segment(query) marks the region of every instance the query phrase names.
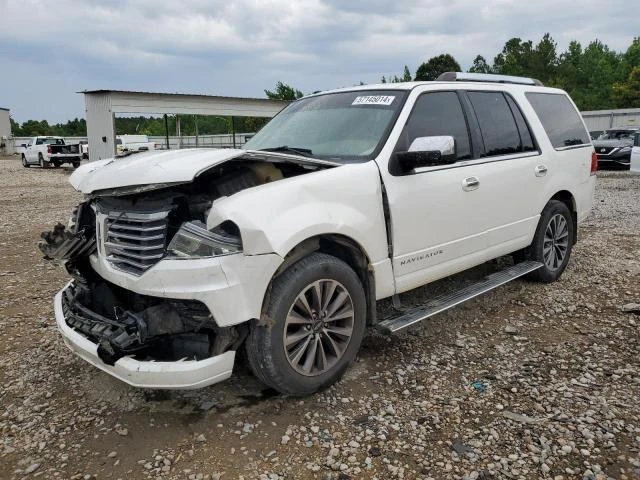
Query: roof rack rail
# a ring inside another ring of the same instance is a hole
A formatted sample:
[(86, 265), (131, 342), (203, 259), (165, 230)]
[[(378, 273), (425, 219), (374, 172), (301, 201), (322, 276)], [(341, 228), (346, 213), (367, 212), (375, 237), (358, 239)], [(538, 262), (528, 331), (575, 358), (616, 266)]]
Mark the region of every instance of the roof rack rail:
[(458, 81), (481, 82), (501, 83), (518, 84), (537, 86), (545, 86), (542, 82), (536, 79), (525, 77), (478, 73), (454, 72), (444, 72), (435, 81)]

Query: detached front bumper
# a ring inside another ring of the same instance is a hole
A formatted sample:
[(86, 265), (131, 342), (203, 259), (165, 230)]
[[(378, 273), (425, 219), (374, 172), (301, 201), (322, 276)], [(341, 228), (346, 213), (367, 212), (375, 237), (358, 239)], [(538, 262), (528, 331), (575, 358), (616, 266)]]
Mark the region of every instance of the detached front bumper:
[(219, 355), (201, 360), (188, 360), (164, 362), (160, 361), (142, 361), (129, 357), (120, 358), (112, 365), (106, 365), (98, 355), (98, 345), (68, 326), (63, 311), (62, 297), (65, 290), (70, 287), (71, 281), (55, 296), (54, 305), (56, 321), (65, 343), (74, 353), (101, 370), (135, 387), (158, 389), (192, 389), (201, 388), (225, 380), (231, 376), (235, 357), (235, 351), (228, 351)]

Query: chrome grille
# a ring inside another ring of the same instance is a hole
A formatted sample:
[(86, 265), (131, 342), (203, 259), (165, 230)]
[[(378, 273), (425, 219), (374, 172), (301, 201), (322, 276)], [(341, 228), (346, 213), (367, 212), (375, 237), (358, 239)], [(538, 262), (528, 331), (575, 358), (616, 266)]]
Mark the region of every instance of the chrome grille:
[(102, 242), (106, 258), (115, 268), (137, 275), (141, 275), (159, 261), (165, 254), (165, 248), (168, 220), (168, 211), (153, 212), (149, 213), (112, 211), (103, 215), (103, 229)]

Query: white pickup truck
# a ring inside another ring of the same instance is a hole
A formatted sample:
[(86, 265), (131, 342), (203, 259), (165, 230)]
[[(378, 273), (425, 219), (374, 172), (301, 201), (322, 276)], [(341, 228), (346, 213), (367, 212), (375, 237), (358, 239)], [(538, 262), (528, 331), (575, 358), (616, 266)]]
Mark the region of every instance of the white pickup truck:
[(149, 140), (147, 135), (133, 135), (126, 134), (116, 136), (116, 152), (119, 154), (130, 152), (138, 152), (155, 150), (155, 143), (150, 141)]
[(23, 144), (24, 150), (21, 156), (23, 166), (27, 168), (33, 165), (38, 165), (42, 168), (47, 168), (51, 166), (58, 167), (65, 163), (70, 163), (75, 168), (79, 167), (81, 162), (80, 144), (66, 144), (62, 137), (48, 136), (38, 136), (31, 138), (27, 144)]
[[(391, 334), (523, 275), (542, 282), (556, 281), (567, 267), (580, 223), (591, 210), (597, 161), (590, 138), (576, 107), (565, 92), (526, 78), (448, 73), (438, 81), (360, 86), (310, 95), (287, 106), (241, 149), (150, 152), (115, 161), (111, 158), (87, 164), (71, 175), (70, 183), (87, 197), (74, 211), (67, 230), (61, 225), (44, 235), (40, 247), (47, 257), (64, 261), (73, 280), (58, 293), (54, 301), (56, 321), (67, 345), (83, 359), (131, 385), (149, 388), (199, 388), (230, 377), (238, 350), (244, 347), (248, 363), (258, 379), (284, 394), (307, 395), (336, 382), (356, 356), (367, 327)], [(382, 319), (376, 317), (376, 302), (506, 255), (515, 261), (483, 280)]]

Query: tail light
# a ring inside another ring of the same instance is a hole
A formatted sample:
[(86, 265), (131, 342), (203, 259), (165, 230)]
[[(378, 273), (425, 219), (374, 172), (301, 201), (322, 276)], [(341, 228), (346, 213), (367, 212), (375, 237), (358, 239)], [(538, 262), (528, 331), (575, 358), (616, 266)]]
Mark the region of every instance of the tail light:
[(598, 165), (598, 160), (597, 155), (595, 151), (592, 151), (591, 161), (590, 174), (591, 175), (595, 175), (597, 171)]
[(47, 147), (47, 154), (51, 155), (52, 153), (52, 148), (50, 144), (48, 144)]

